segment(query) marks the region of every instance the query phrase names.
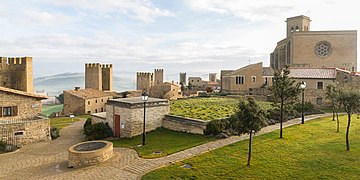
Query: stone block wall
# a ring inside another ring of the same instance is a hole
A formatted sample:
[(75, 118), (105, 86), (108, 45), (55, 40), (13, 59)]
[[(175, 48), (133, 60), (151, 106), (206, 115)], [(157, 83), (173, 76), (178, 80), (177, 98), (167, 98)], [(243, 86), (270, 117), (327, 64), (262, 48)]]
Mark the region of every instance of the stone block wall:
[(15, 141), (16, 141), (18, 146), (22, 146), (31, 143), (51, 140), (50, 129), (50, 120), (48, 119), (39, 119), (37, 120), (19, 121), (12, 123), (4, 123), (4, 121), (3, 120), (0, 124), (0, 139), (6, 139), (10, 138), (10, 140), (13, 141), (15, 140), (11, 138), (16, 138)]
[(70, 114), (82, 114), (86, 113), (85, 110), (85, 100), (76, 96), (75, 96), (68, 92), (65, 91), (63, 92), (64, 96), (64, 106), (63, 111), (65, 116), (67, 116)]
[(2, 117), (2, 114), (0, 114), (0, 121), (3, 120), (20, 120), (25, 119), (23, 120), (33, 119), (38, 115), (40, 115), (42, 107), (41, 100), (37, 100), (36, 98), (19, 95), (11, 93), (3, 92), (1, 90), (0, 95), (0, 106), (3, 107), (17, 107), (17, 114), (16, 116)]
[[(106, 119), (109, 125), (114, 132), (115, 123), (114, 122), (114, 115), (120, 115), (120, 123), (122, 126), (120, 130), (120, 138), (130, 138), (134, 136), (142, 134), (143, 130), (144, 111), (143, 107), (129, 108), (119, 107), (107, 105), (107, 112)], [(146, 132), (154, 130), (162, 125), (162, 121), (165, 115), (169, 113), (171, 107), (167, 106), (159, 106), (151, 107), (153, 106), (146, 107), (146, 118), (145, 116)]]
[(205, 126), (210, 122), (196, 119), (186, 118), (177, 116), (169, 115), (165, 115), (165, 117), (162, 122), (162, 127), (164, 127), (171, 130), (197, 134), (203, 134), (203, 130), (207, 127)]

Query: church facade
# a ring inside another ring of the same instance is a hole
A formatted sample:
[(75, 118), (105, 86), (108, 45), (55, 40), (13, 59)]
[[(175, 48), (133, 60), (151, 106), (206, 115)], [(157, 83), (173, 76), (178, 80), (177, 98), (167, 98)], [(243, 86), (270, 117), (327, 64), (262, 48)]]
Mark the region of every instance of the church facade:
[(309, 17), (301, 15), (302, 16), (291, 17), (286, 19), (287, 27), (287, 37), (277, 43), (275, 50), (270, 55), (270, 66), (275, 69), (281, 69), (287, 65), (291, 67), (311, 68), (334, 67), (343, 69), (354, 72), (357, 71), (357, 30), (329, 31), (310, 31), (310, 23), (311, 21)]

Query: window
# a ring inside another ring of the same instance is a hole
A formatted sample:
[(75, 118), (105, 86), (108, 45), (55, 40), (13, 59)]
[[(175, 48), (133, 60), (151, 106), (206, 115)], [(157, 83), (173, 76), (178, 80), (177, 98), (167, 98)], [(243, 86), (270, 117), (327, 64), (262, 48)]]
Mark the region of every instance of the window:
[(95, 100), (95, 103), (97, 103), (97, 100)]
[(0, 114), (1, 112), (2, 117), (17, 116), (17, 106), (11, 106), (9, 107), (0, 107), (0, 112), (1, 110)]
[(88, 101), (88, 105), (90, 105), (90, 101)]
[(322, 98), (317, 98), (316, 103), (318, 105), (322, 105)]
[(317, 89), (323, 89), (323, 82), (317, 82)]
[(88, 114), (92, 113), (90, 112), (92, 111), (87, 111)]
[(264, 80), (264, 84), (267, 85), (268, 83), (268, 77), (265, 77)]
[(196, 81), (199, 82), (199, 80)]
[(194, 80), (191, 80), (191, 82), (194, 82)]
[(103, 102), (103, 99), (101, 99), (101, 102)]
[(329, 42), (325, 41), (320, 41), (322, 42), (317, 43), (315, 47), (315, 54), (322, 58), (325, 58), (329, 56), (331, 52), (331, 44)]
[(256, 82), (256, 76), (252, 76), (252, 82)]
[(95, 109), (95, 113), (97, 113), (97, 109)]
[(236, 84), (244, 84), (244, 76), (236, 76)]
[(104, 111), (102, 107), (101, 110), (102, 113)]

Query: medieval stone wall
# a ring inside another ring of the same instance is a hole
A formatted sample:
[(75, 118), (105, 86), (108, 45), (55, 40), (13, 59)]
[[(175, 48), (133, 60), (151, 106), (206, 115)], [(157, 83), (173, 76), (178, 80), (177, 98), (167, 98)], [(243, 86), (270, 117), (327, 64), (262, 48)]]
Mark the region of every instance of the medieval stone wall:
[(0, 86), (1, 86), (26, 92), (33, 93), (33, 83), (32, 62), (32, 57), (0, 57)]
[(208, 121), (204, 121), (196, 119), (186, 118), (177, 116), (169, 115), (165, 115), (165, 117), (162, 122), (162, 126), (168, 129), (176, 131), (180, 131), (190, 133), (199, 134), (203, 134), (203, 130), (207, 127), (205, 126), (210, 122)]
[(6, 123), (0, 122), (0, 138), (4, 141), (15, 141), (17, 145), (23, 146), (24, 145), (31, 143), (51, 140), (50, 129), (50, 120), (48, 119), (38, 119), (40, 120), (19, 121), (21, 122), (13, 123)]
[(63, 112), (65, 116), (69, 116), (71, 114), (77, 115), (81, 114), (85, 114), (86, 113), (85, 108), (85, 100), (76, 96), (75, 96), (68, 92), (65, 91), (63, 92), (64, 96), (64, 105)]

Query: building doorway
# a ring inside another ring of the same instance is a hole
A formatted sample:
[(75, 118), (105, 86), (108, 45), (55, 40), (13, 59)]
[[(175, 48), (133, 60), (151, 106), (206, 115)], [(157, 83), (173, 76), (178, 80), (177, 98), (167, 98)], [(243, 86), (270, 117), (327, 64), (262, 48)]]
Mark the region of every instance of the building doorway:
[(114, 122), (115, 120), (114, 125), (115, 125), (114, 128), (114, 133), (115, 131), (114, 136), (116, 137), (120, 137), (120, 115), (115, 115), (115, 117)]

